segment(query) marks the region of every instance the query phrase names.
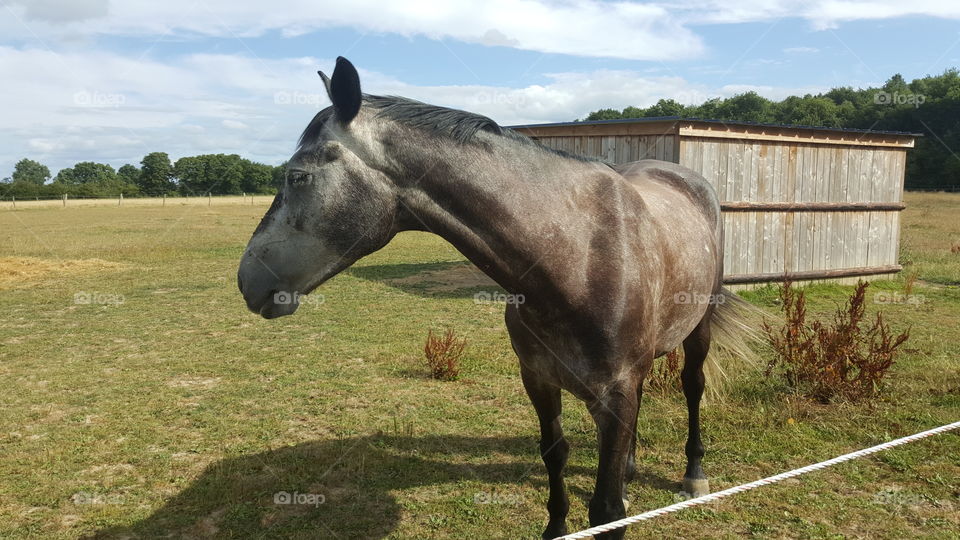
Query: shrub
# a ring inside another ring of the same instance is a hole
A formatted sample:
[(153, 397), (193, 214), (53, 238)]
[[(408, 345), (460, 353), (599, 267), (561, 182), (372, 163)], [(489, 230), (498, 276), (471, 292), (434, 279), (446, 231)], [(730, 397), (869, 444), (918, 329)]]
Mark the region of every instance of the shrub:
[(452, 381), (457, 379), (460, 371), (460, 361), (466, 346), (466, 339), (456, 337), (452, 329), (448, 329), (443, 336), (435, 336), (430, 329), (424, 348), (424, 353), (432, 378), (439, 380)]
[(915, 270), (907, 274), (904, 280), (904, 294), (908, 297), (912, 295), (915, 284), (919, 276), (918, 272)]
[(680, 377), (682, 352), (680, 348), (678, 348), (655, 360), (647, 377), (648, 388), (654, 391), (662, 392), (669, 390), (680, 390), (682, 386)]
[(808, 397), (824, 403), (842, 399), (854, 401), (875, 396), (887, 376), (897, 350), (910, 337), (908, 332), (893, 337), (879, 312), (872, 324), (864, 320), (865, 312), (864, 300), (867, 283), (859, 282), (844, 308), (838, 309), (832, 322), (807, 321), (805, 294), (793, 288), (787, 281), (780, 289), (780, 298), (785, 318), (784, 326), (776, 329), (764, 320), (763, 329), (774, 351), (774, 358), (768, 363), (766, 374), (780, 373), (794, 390)]

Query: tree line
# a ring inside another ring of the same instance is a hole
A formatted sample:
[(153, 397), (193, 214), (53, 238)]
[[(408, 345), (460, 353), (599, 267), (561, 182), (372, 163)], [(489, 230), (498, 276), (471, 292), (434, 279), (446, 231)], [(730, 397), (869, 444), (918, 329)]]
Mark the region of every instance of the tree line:
[(0, 197), (7, 198), (14, 197), (22, 199), (60, 197), (65, 194), (70, 197), (98, 197), (182, 195), (270, 194), (275, 193), (283, 178), (284, 166), (275, 166), (254, 162), (234, 154), (210, 154), (180, 158), (174, 164), (165, 152), (153, 152), (142, 158), (139, 167), (128, 163), (115, 170), (111, 165), (93, 162), (82, 162), (61, 170), (53, 178), (48, 167), (31, 159), (23, 159), (16, 164), (12, 175), (0, 184)]
[(779, 101), (771, 101), (752, 91), (724, 99), (715, 98), (698, 105), (684, 105), (674, 100), (664, 98), (649, 108), (628, 107), (622, 110), (602, 109), (590, 113), (584, 120), (604, 120), (671, 116), (732, 121), (912, 132), (926, 135), (917, 139), (915, 147), (907, 152), (906, 187), (921, 189), (960, 189), (960, 74), (957, 69), (949, 69), (940, 75), (923, 77), (907, 83), (900, 74), (894, 75), (882, 87), (855, 89), (843, 86), (818, 95), (791, 96)]

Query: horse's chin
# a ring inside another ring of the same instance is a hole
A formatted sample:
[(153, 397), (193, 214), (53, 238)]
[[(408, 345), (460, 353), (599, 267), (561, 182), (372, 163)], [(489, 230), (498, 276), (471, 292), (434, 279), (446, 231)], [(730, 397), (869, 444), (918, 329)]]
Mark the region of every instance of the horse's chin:
[(265, 319), (273, 319), (291, 315), (295, 313), (299, 306), (299, 301), (293, 301), (288, 303), (282, 303), (268, 302), (259, 308), (259, 315)]

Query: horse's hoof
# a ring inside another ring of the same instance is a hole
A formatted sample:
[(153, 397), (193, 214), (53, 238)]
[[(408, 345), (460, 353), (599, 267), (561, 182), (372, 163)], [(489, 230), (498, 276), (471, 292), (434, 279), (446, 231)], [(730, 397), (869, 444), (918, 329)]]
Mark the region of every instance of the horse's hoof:
[(689, 494), (694, 498), (703, 496), (710, 493), (709, 482), (707, 478), (692, 478), (684, 477), (683, 482), (683, 491)]
[(560, 523), (549, 523), (542, 535), (542, 540), (553, 540), (568, 534), (568, 530), (565, 521)]

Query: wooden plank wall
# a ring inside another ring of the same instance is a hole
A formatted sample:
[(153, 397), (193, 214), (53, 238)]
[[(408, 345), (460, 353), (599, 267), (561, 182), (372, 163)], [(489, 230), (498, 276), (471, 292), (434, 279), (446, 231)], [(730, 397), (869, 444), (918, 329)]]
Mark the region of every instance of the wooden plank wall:
[[(906, 148), (690, 137), (666, 134), (662, 135), (537, 137), (540, 142), (549, 147), (619, 163), (648, 158), (677, 162), (703, 174), (715, 187), (721, 202), (782, 202), (797, 203), (818, 202), (901, 203)], [(898, 211), (796, 211), (792, 212), (761, 210), (745, 212), (725, 212), (725, 275), (815, 271), (894, 265), (898, 263), (900, 216)]]
[(621, 163), (643, 159), (658, 159), (666, 161), (678, 162), (678, 137), (674, 134), (662, 135), (631, 135), (609, 136), (577, 136), (537, 137), (538, 141), (545, 146), (575, 154), (604, 159), (613, 163)]
[[(722, 202), (818, 202), (901, 203), (906, 150), (898, 148), (684, 138), (681, 142), (679, 162), (699, 172), (713, 184)], [(898, 261), (900, 216), (898, 211), (784, 212), (764, 210), (753, 212), (725, 212), (725, 275), (796, 272), (896, 265)]]

